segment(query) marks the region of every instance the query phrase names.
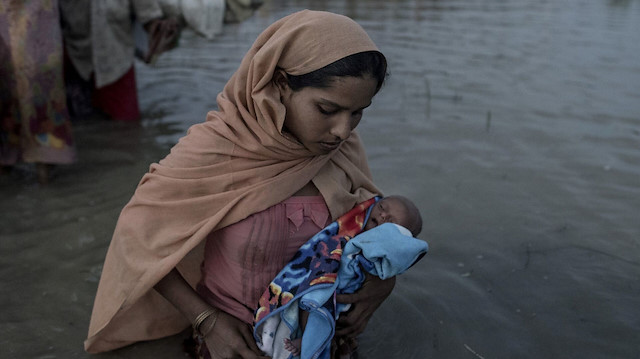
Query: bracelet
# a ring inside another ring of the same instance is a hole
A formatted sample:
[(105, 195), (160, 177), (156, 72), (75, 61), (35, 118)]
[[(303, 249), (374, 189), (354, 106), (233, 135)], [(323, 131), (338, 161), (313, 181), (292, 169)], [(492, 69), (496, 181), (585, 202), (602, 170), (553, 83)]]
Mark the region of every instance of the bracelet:
[(219, 310), (213, 314), (211, 323), (205, 331), (198, 333), (202, 338), (206, 337), (214, 328), (220, 312)]
[(200, 329), (200, 327), (205, 320), (210, 316), (215, 313), (217, 313), (217, 309), (210, 308), (200, 313), (196, 318), (193, 324), (193, 328), (194, 330), (197, 334), (201, 334)]

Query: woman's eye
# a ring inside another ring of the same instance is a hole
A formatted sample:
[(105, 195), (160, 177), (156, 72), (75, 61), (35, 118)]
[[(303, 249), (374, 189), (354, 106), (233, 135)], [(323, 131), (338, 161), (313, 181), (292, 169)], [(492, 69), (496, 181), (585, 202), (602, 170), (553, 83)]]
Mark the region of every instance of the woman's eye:
[(329, 110), (328, 110), (320, 106), (318, 106), (318, 108), (319, 112), (325, 115), (330, 115), (335, 113), (337, 111)]

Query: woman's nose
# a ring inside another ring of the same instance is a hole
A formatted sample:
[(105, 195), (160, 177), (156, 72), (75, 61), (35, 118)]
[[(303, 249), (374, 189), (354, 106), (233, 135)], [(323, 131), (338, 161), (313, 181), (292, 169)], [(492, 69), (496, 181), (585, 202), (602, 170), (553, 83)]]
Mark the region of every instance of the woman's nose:
[(341, 141), (345, 140), (350, 136), (351, 130), (350, 116), (340, 116), (336, 118), (336, 119), (331, 129), (331, 134), (336, 137)]

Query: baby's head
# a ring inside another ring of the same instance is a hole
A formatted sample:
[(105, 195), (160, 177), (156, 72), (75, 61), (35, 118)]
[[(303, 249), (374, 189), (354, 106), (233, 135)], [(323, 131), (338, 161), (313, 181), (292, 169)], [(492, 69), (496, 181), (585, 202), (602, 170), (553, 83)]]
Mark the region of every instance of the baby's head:
[(364, 230), (368, 230), (386, 222), (395, 223), (408, 229), (415, 238), (422, 230), (422, 218), (418, 209), (412, 201), (405, 197), (395, 195), (382, 198), (376, 203), (372, 209), (369, 217), (365, 225)]

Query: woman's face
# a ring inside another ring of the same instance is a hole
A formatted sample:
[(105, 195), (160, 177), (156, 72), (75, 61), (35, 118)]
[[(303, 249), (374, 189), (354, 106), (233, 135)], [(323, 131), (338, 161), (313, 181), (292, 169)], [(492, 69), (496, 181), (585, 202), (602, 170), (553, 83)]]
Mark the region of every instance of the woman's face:
[(315, 155), (326, 154), (338, 148), (340, 144), (350, 136), (351, 132), (359, 123), (364, 109), (370, 105), (373, 97), (376, 92), (377, 82), (372, 76), (358, 77), (345, 76), (347, 77), (334, 77), (327, 88), (306, 87), (294, 92), (284, 81), (277, 79), (276, 83), (281, 92), (283, 103), (286, 109), (286, 113), (283, 130), (291, 134), (306, 148)]

